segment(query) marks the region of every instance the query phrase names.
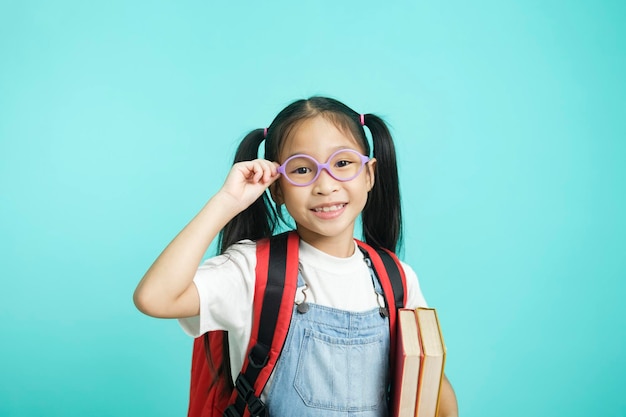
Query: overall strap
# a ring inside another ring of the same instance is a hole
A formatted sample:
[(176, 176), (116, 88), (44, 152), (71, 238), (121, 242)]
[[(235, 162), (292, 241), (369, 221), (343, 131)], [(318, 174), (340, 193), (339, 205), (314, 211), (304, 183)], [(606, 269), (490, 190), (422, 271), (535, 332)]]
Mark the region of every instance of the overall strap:
[(383, 290), (389, 315), (390, 337), (390, 364), (395, 363), (396, 324), (397, 310), (405, 306), (406, 302), (406, 277), (400, 261), (394, 253), (384, 248), (375, 248), (359, 240), (356, 240), (360, 250), (370, 259), (373, 268), (379, 280)]
[(294, 232), (288, 232), (257, 242), (256, 271), (252, 329), (248, 350), (248, 355), (244, 362), (242, 370), (237, 378), (229, 406), (224, 413), (224, 417), (257, 416), (266, 416), (265, 404), (259, 398), (280, 355), (289, 329), (297, 284), (299, 236)]

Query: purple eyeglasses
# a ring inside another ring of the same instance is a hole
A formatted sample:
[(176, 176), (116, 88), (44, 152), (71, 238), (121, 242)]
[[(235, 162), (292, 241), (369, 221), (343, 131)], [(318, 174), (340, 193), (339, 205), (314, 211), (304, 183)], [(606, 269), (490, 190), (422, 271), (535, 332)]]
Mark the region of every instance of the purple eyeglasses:
[(301, 154), (294, 155), (290, 157), (278, 168), (278, 172), (282, 174), (290, 183), (296, 186), (306, 186), (311, 184), (316, 181), (323, 168), (335, 179), (343, 182), (352, 180), (359, 175), (370, 158), (361, 154), (355, 150), (349, 149), (340, 149), (332, 154), (329, 158), (326, 163), (320, 163), (315, 159), (309, 155)]

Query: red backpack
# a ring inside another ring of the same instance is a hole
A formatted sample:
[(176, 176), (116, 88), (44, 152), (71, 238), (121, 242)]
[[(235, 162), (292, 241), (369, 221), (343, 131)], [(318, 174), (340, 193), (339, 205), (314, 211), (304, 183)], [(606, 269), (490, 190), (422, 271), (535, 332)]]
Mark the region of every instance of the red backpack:
[[(230, 371), (216, 380), (215, 367), (208, 363), (206, 345), (208, 341), (213, 364), (220, 364), (224, 358), (223, 343), (228, 334), (224, 331), (212, 331), (194, 340), (192, 359), (190, 397), (188, 417), (242, 417), (267, 415), (264, 403), (260, 400), (260, 396), (279, 357), (290, 325), (298, 279), (298, 260), (299, 236), (294, 232), (287, 232), (257, 242), (256, 253), (256, 276), (252, 330), (245, 361), (233, 388), (230, 382)], [(406, 279), (400, 261), (393, 253), (385, 249), (375, 249), (363, 242), (356, 240), (359, 248), (369, 260), (382, 286), (386, 303), (385, 313), (389, 315), (391, 341), (390, 356), (395, 353), (396, 310), (406, 305)]]

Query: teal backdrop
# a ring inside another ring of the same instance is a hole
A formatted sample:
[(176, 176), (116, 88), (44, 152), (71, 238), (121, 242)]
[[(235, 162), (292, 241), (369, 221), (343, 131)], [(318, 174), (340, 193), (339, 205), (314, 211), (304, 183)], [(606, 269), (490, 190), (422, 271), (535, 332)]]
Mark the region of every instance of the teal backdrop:
[(462, 416), (626, 416), (626, 308), (623, 301), (626, 291), (626, 185), (626, 7), (622, 1), (558, 0), (397, 1), (237, 2), (187, 1), (3, 1), (0, 13), (0, 416), (183, 416), (186, 412), (192, 340), (172, 321), (144, 317), (132, 304), (133, 289), (156, 256), (221, 185), (239, 140), (251, 129), (267, 126), (278, 111), (292, 100), (320, 94), (338, 98), (358, 111), (379, 114), (388, 120), (397, 143), (406, 225), (403, 258), (415, 268), (428, 303), (438, 309), (448, 347), (447, 372), (455, 388)]

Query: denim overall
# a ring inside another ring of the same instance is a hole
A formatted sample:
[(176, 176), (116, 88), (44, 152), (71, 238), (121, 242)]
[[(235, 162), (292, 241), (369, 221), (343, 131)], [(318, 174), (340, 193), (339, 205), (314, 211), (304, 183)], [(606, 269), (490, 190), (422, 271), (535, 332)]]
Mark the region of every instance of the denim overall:
[[(305, 416), (317, 417), (326, 416), (385, 417), (388, 413), (386, 396), (389, 379), (389, 319), (382, 316), (378, 308), (364, 312), (351, 312), (309, 303), (307, 312), (301, 314), (294, 305), (290, 327), (281, 356), (276, 366), (266, 402), (270, 417)], [(382, 289), (370, 266), (374, 288), (381, 300)], [(305, 283), (300, 274), (298, 280), (298, 294)]]

